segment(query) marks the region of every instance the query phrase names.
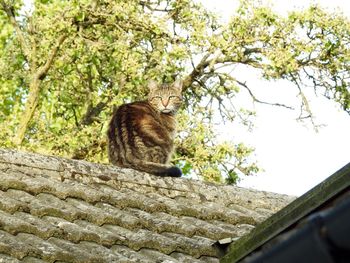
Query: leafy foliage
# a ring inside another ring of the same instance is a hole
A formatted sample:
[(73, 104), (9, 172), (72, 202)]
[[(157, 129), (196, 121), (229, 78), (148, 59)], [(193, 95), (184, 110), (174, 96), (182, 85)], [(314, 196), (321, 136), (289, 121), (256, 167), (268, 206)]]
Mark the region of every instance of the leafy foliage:
[(290, 13), (288, 17), (282, 17), (275, 14), (266, 6), (254, 5), (254, 1), (243, 1), (236, 13), (228, 23), (223, 23), (213, 14), (191, 0), (137, 0), (126, 1), (98, 0), (93, 1), (81, 0), (34, 0), (31, 10), (24, 8), (21, 0), (0, 0), (0, 147), (18, 147), (35, 151), (98, 162), (106, 162), (106, 143), (105, 132), (114, 107), (122, 103), (143, 98), (147, 94), (146, 80), (171, 81), (176, 77), (184, 78), (185, 106), (179, 117), (179, 133), (175, 160), (187, 174), (197, 173), (207, 180), (236, 183), (240, 176), (254, 174), (259, 170), (252, 158), (253, 149), (241, 143), (219, 141), (215, 132), (215, 125), (220, 115), (222, 122), (238, 120), (245, 124), (252, 114), (250, 110), (237, 108), (235, 101), (237, 93), (241, 90), (247, 90), (253, 101), (286, 107), (290, 106), (277, 103), (265, 102), (256, 97), (246, 83), (232, 72), (233, 66), (242, 65), (259, 70), (265, 79), (287, 79), (294, 83), (300, 94), (301, 118), (312, 117), (303, 89), (311, 86), (319, 93), (338, 102), (345, 111), (350, 112), (349, 74), (350, 48), (350, 25), (348, 20), (339, 14), (329, 14), (315, 5), (304, 11)]

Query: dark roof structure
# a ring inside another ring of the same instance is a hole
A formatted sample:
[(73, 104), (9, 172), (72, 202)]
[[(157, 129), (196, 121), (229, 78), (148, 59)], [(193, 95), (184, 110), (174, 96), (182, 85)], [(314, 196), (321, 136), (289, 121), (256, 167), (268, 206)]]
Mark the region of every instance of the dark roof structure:
[(305, 263), (314, 262), (323, 263), (350, 262), (350, 163), (331, 176), (260, 224), (249, 233), (237, 241), (228, 245), (227, 253), (220, 261), (224, 263), (233, 262), (252, 263), (269, 262), (267, 263), (291, 262)]
[(0, 262), (132, 262), (218, 262), (224, 251), (217, 245), (219, 240), (229, 239), (234, 241), (251, 231), (254, 227), (292, 201), (294, 197), (232, 186), (210, 184), (205, 182), (181, 178), (162, 178), (128, 169), (123, 169), (116, 167), (11, 150), (0, 149)]

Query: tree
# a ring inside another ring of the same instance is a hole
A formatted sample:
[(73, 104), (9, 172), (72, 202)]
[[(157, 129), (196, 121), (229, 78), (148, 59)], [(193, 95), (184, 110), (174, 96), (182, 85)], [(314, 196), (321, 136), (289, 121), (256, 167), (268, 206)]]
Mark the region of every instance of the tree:
[(316, 5), (306, 10), (290, 13), (287, 18), (279, 16), (263, 5), (256, 5), (251, 1), (242, 1), (237, 13), (225, 25), (212, 13), (190, 0), (135, 0), (127, 1), (96, 0), (92, 1), (82, 0), (65, 1), (59, 0), (34, 0), (31, 11), (19, 0), (0, 0), (0, 44), (1, 48), (0, 73), (0, 109), (0, 145), (4, 147), (14, 147), (106, 163), (106, 142), (105, 133), (113, 108), (122, 103), (142, 98), (147, 94), (146, 83), (150, 78), (166, 82), (178, 77), (184, 78), (185, 106), (179, 116), (179, 131), (175, 160), (186, 173), (197, 172), (207, 180), (235, 183), (240, 176), (254, 174), (259, 170), (251, 156), (253, 149), (237, 142), (218, 142), (215, 127), (216, 121), (238, 121), (245, 125), (249, 124), (252, 111), (235, 107), (236, 94), (245, 89), (253, 101), (288, 108), (292, 107), (276, 102), (264, 101), (256, 96), (245, 80), (231, 73), (231, 68), (240, 65), (257, 69), (265, 79), (286, 79), (294, 83), (300, 95), (300, 118), (313, 118), (303, 91), (311, 85), (315, 92), (335, 101), (350, 114), (349, 74), (350, 44), (350, 22), (340, 14), (329, 14)]

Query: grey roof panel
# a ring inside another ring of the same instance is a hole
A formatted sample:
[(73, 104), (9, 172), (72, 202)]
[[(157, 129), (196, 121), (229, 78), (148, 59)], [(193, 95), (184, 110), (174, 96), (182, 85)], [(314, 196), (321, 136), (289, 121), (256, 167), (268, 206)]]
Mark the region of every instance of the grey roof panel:
[(218, 262), (221, 253), (214, 244), (217, 240), (227, 238), (238, 238), (247, 233), (258, 223), (290, 202), (293, 197), (231, 186), (218, 185), (182, 178), (170, 178), (158, 177), (128, 169), (123, 169), (112, 166), (8, 150), (0, 149), (0, 262), (16, 262), (20, 260), (24, 262)]

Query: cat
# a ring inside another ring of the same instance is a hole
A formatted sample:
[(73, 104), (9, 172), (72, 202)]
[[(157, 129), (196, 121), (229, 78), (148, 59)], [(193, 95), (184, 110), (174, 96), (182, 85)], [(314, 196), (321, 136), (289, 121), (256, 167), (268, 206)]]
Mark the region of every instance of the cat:
[(151, 79), (148, 84), (149, 93), (147, 100), (134, 102), (122, 105), (116, 109), (110, 122), (107, 134), (108, 140), (108, 153), (109, 161), (113, 164), (120, 167), (130, 168), (159, 176), (181, 177), (182, 173), (178, 167), (169, 164), (174, 147), (174, 140), (176, 129), (176, 121), (175, 116), (182, 103), (182, 80), (177, 80), (171, 84), (159, 84)]

